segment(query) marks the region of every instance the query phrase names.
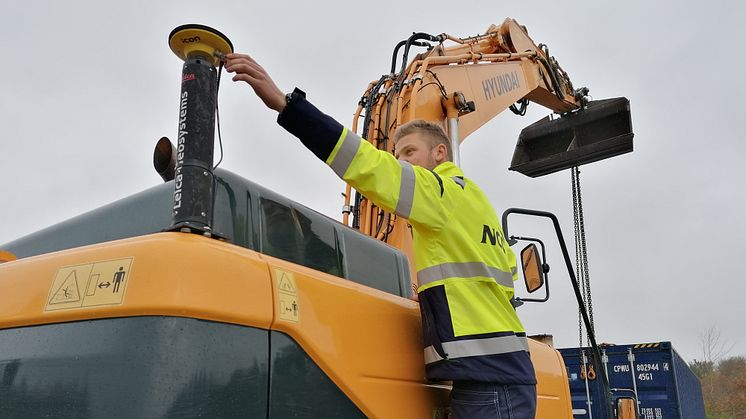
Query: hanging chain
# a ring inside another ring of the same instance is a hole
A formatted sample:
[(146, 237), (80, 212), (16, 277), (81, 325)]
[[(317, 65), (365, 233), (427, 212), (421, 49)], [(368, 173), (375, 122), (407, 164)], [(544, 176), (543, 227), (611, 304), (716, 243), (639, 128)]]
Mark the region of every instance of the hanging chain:
[(576, 180), (577, 186), (578, 206), (579, 220), (582, 249), (583, 272), (585, 284), (586, 298), (586, 305), (590, 323), (591, 330), (595, 335), (595, 328), (591, 290), (587, 245), (586, 238), (584, 221), (584, 217), (580, 184), (580, 173), (578, 168), (576, 166)]
[[(595, 333), (592, 301), (589, 272), (588, 257), (586, 242), (584, 220), (580, 182), (580, 172), (578, 166), (571, 169), (573, 204), (573, 211), (575, 235), (576, 265), (576, 274), (581, 290), (581, 294), (584, 299), (584, 304), (588, 314), (590, 325), (590, 331)], [(579, 346), (583, 347), (582, 316), (579, 310), (578, 318), (579, 330)]]
[[(575, 173), (575, 168), (571, 169), (573, 215), (574, 225), (575, 242), (576, 276), (578, 279), (582, 297), (584, 294), (584, 282), (582, 281), (580, 276), (581, 268), (579, 245), (580, 242), (579, 237), (579, 226), (577, 202), (577, 191)], [(583, 321), (581, 311), (579, 307), (578, 314), (578, 323), (579, 343), (578, 347), (582, 349), (583, 343)], [(582, 304), (586, 304), (584, 300)]]

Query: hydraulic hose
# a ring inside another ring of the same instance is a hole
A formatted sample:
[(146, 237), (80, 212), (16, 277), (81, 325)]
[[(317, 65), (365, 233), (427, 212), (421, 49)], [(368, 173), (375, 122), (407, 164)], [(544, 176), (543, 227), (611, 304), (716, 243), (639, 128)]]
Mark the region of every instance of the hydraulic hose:
[(412, 45), (421, 46), (431, 46), (426, 43), (418, 43), (417, 41), (421, 40), (425, 40), (435, 42), (441, 42), (446, 38), (442, 35), (434, 36), (426, 33), (418, 32), (420, 33), (415, 33), (411, 36), (410, 36), (406, 42), (401, 66), (398, 74), (403, 74), (407, 64), (408, 60), (409, 51)]
[[(398, 54), (399, 49), (406, 44), (407, 44), (408, 40), (402, 40), (397, 44), (395, 48), (392, 56), (392, 60), (390, 72), (393, 74), (396, 68), (396, 58)], [(411, 45), (423, 47), (429, 47), (430, 44), (423, 42), (418, 42), (416, 41), (411, 43)], [(406, 58), (404, 61), (404, 66), (406, 63)]]

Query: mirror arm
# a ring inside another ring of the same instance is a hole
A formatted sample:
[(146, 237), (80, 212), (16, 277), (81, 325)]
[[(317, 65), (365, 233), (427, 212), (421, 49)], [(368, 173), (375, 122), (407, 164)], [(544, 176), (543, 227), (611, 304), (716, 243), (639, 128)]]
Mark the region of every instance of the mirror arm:
[(593, 354), (593, 362), (602, 380), (603, 387), (605, 390), (605, 405), (606, 417), (611, 417), (613, 411), (608, 377), (605, 370), (600, 364), (601, 356), (596, 340), (583, 299), (578, 282), (572, 267), (572, 263), (561, 230), (557, 217), (553, 214), (549, 212), (517, 208), (509, 208), (502, 214), (502, 222), (503, 232), (506, 239), (511, 244), (507, 222), (509, 214), (520, 214), (524, 215), (548, 218), (552, 221), (556, 233), (566, 266), (574, 291), (579, 309), (581, 313), (591, 345)]
[[(526, 300), (519, 297), (516, 297), (510, 300), (511, 304), (513, 307), (515, 309), (523, 305)], [(532, 300), (527, 300), (530, 301)]]

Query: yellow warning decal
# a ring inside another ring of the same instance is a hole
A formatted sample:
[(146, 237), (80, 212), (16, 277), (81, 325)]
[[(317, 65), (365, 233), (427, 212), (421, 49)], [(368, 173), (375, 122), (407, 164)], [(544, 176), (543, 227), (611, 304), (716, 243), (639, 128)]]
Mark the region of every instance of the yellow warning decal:
[(114, 260), (104, 261), (65, 267), (58, 269), (49, 291), (45, 311), (50, 311), (90, 307), (118, 305), (122, 304), (130, 276), (130, 271), (132, 267), (133, 257)]
[(300, 322), (300, 308), (298, 298), (297, 286), (295, 281), (294, 274), (275, 267), (274, 273), (277, 289), (277, 301), (278, 315), (279, 319), (287, 321), (296, 322)]

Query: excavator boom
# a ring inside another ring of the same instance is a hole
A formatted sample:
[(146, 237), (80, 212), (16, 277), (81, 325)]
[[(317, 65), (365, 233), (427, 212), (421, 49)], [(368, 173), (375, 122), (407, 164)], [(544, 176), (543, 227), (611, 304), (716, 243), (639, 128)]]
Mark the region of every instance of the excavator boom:
[[(560, 115), (555, 118), (545, 118), (524, 129), (519, 138), (510, 169), (535, 177), (632, 151), (632, 133), (628, 100), (623, 98), (594, 102), (589, 101), (587, 88), (575, 88), (566, 73), (544, 44), (536, 44), (529, 36), (526, 28), (508, 17), (501, 25), (491, 25), (483, 35), (461, 38), (445, 34), (435, 36), (417, 32), (395, 47), (390, 73), (371, 82), (360, 100), (352, 125), (356, 133), (362, 116), (362, 136), (378, 148), (394, 153), (394, 145), (392, 139), (398, 126), (415, 119), (423, 119), (441, 124), (451, 139), (455, 162), (459, 164), (459, 146), (468, 136), (508, 108), (522, 116), (529, 102), (537, 103)], [(383, 211), (356, 192), (354, 201), (348, 185), (345, 195), (345, 210), (343, 222), (400, 248), (411, 255), (411, 238), (405, 221)], [(426, 47), (427, 51), (417, 55), (406, 65), (411, 47)], [(403, 47), (400, 70), (396, 71), (399, 50)]]

